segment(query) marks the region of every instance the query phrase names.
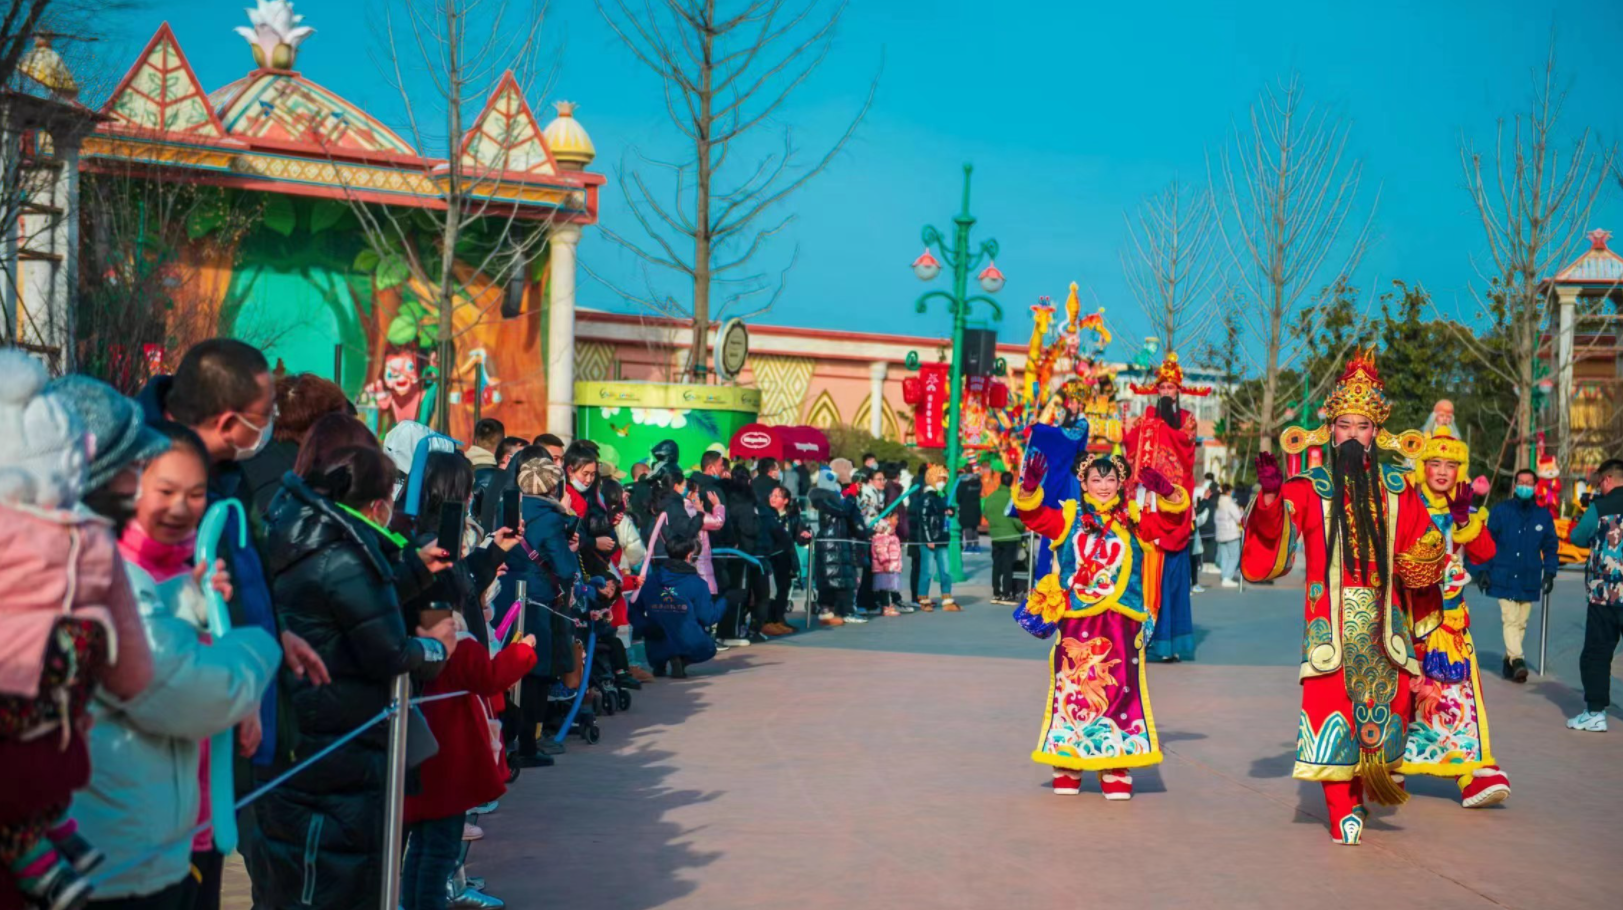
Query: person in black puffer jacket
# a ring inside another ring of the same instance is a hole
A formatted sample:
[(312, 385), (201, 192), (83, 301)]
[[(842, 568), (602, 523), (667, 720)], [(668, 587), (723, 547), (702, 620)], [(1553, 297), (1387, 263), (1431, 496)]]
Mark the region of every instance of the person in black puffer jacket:
[(855, 499), (830, 490), (818, 488), (811, 491), (811, 504), (819, 513), (819, 524), (814, 547), (811, 575), (816, 585), (820, 623), (837, 627), (848, 621), (867, 621), (854, 615), (855, 597), (862, 567), (867, 557), (867, 545), (850, 541), (867, 541), (869, 534)]
[[(449, 618), (411, 637), (403, 621), (399, 593), (415, 594), (432, 581), (431, 571), (449, 567), (442, 548), (401, 555), (404, 541), (384, 530), (392, 507), (393, 464), (376, 448), (342, 448), (308, 472), (309, 481), (287, 473), (267, 516), (266, 567), (278, 616), (284, 627), (305, 639), (324, 660), (332, 682), (321, 687), (284, 671), (281, 678), (298, 732), (297, 742), (277, 756), (280, 768), (305, 759), (376, 717), (390, 702), (392, 680), (402, 672), (432, 678), (455, 647), (455, 625)], [(375, 904), (381, 884), (388, 724), (378, 723), (262, 798), (258, 818), (263, 834), (267, 881), (254, 883), (266, 906), (351, 908)]]

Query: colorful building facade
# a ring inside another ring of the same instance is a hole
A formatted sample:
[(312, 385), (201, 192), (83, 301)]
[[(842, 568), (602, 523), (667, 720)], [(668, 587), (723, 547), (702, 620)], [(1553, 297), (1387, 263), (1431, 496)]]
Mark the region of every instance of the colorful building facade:
[[(283, 369), (335, 378), (383, 429), (399, 419), (433, 420), (437, 383), (448, 384), (452, 433), (467, 434), (476, 413), (504, 418), (513, 425), (572, 432), (575, 254), (582, 227), (596, 222), (601, 175), (585, 171), (595, 150), (568, 103), (559, 103), (557, 117), (543, 128), (512, 73), (503, 74), (449, 157), (430, 154), (343, 97), (294, 70), (299, 46), (310, 33), (282, 0), (249, 11), (255, 28), (245, 30), (257, 68), (213, 91), (201, 84), (167, 23), (159, 29), (100, 110), (105, 120), (85, 142), (81, 162), (86, 180), (204, 187), (216, 194), (189, 208), (183, 236), (152, 268), (174, 270), (172, 312), (186, 314), (191, 324), (172, 328), (168, 357), (200, 335), (227, 334), (256, 343)], [(479, 216), (463, 226), (451, 271), (453, 342), (442, 344), (439, 307), (444, 285), (438, 245), (450, 199)], [(86, 211), (88, 242), (109, 229)], [(227, 235), (222, 223), (246, 220), (245, 228)]]

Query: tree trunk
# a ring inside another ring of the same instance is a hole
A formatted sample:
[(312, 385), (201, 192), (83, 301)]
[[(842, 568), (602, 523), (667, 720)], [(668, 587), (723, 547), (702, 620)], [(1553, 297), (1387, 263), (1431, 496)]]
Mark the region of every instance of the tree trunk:
[[(692, 338), (684, 381), (702, 380), (706, 364), (710, 310), (712, 241), (711, 206), (711, 188), (713, 176), (713, 163), (711, 159), (713, 119), (714, 33), (707, 31), (701, 41), (702, 64), (700, 71), (699, 112), (695, 126), (696, 142), (694, 261), (692, 313)], [(715, 22), (715, 0), (708, 0), (705, 9), (706, 22)]]
[(441, 272), (438, 307), (438, 380), (436, 384), (435, 429), (448, 435), (450, 431), (451, 383), (455, 371), (454, 334), (454, 310), (455, 304), (454, 263), (462, 210), (461, 162), (460, 158), (462, 73), (460, 67), (461, 11), (456, 3), (446, 4), (447, 32), (446, 53), (446, 76), (448, 131), (450, 150), (447, 177), (447, 209), (441, 245)]

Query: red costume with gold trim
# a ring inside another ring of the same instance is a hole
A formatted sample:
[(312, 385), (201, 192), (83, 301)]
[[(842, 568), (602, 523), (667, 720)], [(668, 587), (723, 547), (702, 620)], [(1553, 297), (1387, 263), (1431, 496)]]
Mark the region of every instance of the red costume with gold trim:
[(1469, 460), (1468, 446), (1445, 426), (1436, 428), (1415, 460), (1414, 486), (1426, 504), (1433, 523), (1446, 538), (1448, 559), (1440, 585), (1406, 593), (1413, 641), (1422, 674), (1416, 688), (1414, 713), (1409, 726), (1402, 773), (1456, 779), (1467, 809), (1499, 804), (1511, 794), (1509, 780), (1492, 755), (1488, 718), (1481, 688), (1477, 653), (1470, 630), (1470, 613), (1464, 596), (1470, 582), (1465, 560), (1479, 565), (1495, 557), (1496, 545), (1486, 528), (1487, 510), (1477, 510), (1462, 525), (1455, 522), (1447, 495), (1428, 488), (1425, 475), (1427, 462), (1439, 460), (1457, 464), (1463, 476)]
[[(1306, 561), (1305, 627), (1300, 674), (1302, 694), (1293, 777), (1323, 784), (1334, 839), (1347, 845), (1359, 842), (1366, 814), (1363, 796), (1394, 805), (1407, 797), (1390, 777), (1402, 761), (1414, 682), (1420, 672), (1398, 596), (1405, 592), (1436, 588), (1447, 562), (1443, 539), (1419, 495), (1398, 467), (1371, 463), (1373, 498), (1379, 497), (1386, 552), (1368, 565), (1344, 565), (1340, 540), (1332, 553), (1326, 542), (1332, 510), (1353, 508), (1350, 488), (1337, 497), (1332, 472), (1321, 465), (1286, 481), (1277, 495), (1259, 495), (1246, 518), (1241, 567), (1245, 579), (1258, 582), (1286, 574), (1300, 537)], [(1329, 422), (1344, 414), (1363, 415), (1379, 427), (1391, 411), (1372, 358), (1359, 353), (1352, 360), (1325, 407)], [(1288, 433), (1283, 441), (1287, 453), (1330, 440), (1328, 424), (1313, 431)], [(1376, 438), (1381, 448), (1418, 450), (1418, 433), (1396, 438), (1380, 430)], [(1381, 565), (1391, 566), (1382, 578)]]

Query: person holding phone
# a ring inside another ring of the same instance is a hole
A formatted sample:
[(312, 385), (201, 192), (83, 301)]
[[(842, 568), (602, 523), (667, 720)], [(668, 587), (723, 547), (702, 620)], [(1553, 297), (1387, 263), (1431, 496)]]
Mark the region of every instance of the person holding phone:
[(488, 648), (489, 631), (483, 615), (483, 593), (495, 583), (506, 553), (517, 547), (521, 527), (495, 529), (490, 546), (480, 546), (484, 533), (467, 512), (475, 489), (473, 466), (460, 452), (436, 452), (428, 455), (423, 477), (421, 500), (412, 533), (419, 546), (433, 540), (450, 552), (453, 565), (449, 571), (437, 575), (432, 585), (405, 605), (408, 622), (430, 603), (441, 603), (460, 616), (472, 637)]
[[(303, 761), (369, 721), (390, 703), (392, 681), (401, 673), (431, 679), (457, 648), (456, 629), (450, 618), (409, 634), (399, 598), (415, 596), (432, 583), (433, 573), (451, 568), (447, 553), (434, 542), (413, 557), (408, 540), (386, 530), (393, 511), (394, 464), (374, 445), (339, 448), (309, 467), (305, 477), (289, 474), (266, 519), (267, 569), (279, 621), (310, 644), (323, 660), (331, 681), (325, 686), (284, 673), (281, 678), (299, 735), (282, 753), (290, 761)], [(387, 728), (378, 726), (336, 748), (314, 772), (297, 776), (262, 797), (257, 817), (263, 836), (262, 875), (255, 875), (256, 901), (265, 906), (355, 907), (375, 902), (381, 884), (387, 760)], [(319, 851), (308, 850), (309, 831), (324, 827)], [(306, 894), (307, 881), (320, 881), (320, 888)]]
[(537, 662), (521, 682), (518, 751), (513, 763), (519, 767), (544, 767), (554, 763), (542, 750), (536, 731), (546, 711), (548, 689), (553, 681), (573, 668), (573, 626), (566, 616), (572, 612), (570, 600), (581, 568), (576, 552), (581, 545), (576, 518), (559, 495), (564, 476), (563, 466), (538, 445), (523, 449), (514, 459), (515, 483), (522, 496), (521, 507), (524, 529), (519, 545), (507, 553), (500, 603), (512, 603), (518, 581), (526, 583), (524, 629), (536, 637)]

